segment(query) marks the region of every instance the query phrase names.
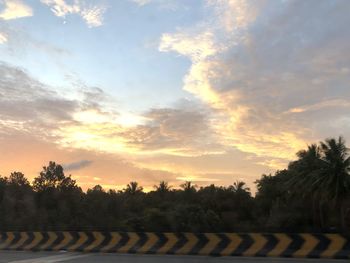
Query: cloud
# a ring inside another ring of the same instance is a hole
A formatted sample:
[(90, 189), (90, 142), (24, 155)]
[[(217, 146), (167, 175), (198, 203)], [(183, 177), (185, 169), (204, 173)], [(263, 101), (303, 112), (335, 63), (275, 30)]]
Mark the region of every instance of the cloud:
[(125, 125), (124, 120), (120, 121), (120, 115), (111, 115), (107, 113), (92, 111), (79, 112), (75, 117), (76, 122), (59, 129), (56, 134), (60, 137), (59, 144), (68, 147), (80, 148), (104, 152), (124, 154), (129, 156), (162, 154), (192, 156), (207, 154), (215, 154), (223, 152), (222, 146), (215, 139), (215, 135), (211, 133), (204, 114), (195, 110), (168, 108), (160, 108), (151, 110), (140, 115), (138, 119), (142, 120), (142, 123), (131, 125)]
[(81, 13), (82, 18), (84, 19), (89, 26), (90, 27), (97, 27), (103, 25), (103, 15), (106, 9), (105, 7), (100, 7), (94, 6), (94, 7), (87, 9), (83, 10)]
[(74, 162), (66, 164), (64, 164), (62, 165), (65, 171), (79, 170), (84, 168), (92, 164), (92, 161), (90, 160), (82, 160), (80, 161)]
[(31, 123), (31, 122), (51, 124), (72, 120), (71, 113), (79, 107), (78, 103), (61, 97), (55, 92), (48, 89), (41, 83), (31, 78), (24, 70), (1, 63), (0, 66), (0, 74), (2, 77), (0, 81), (0, 116), (3, 121), (7, 120), (12, 121)]
[(2, 3), (4, 4), (4, 8), (0, 13), (0, 18), (6, 20), (16, 19), (18, 18), (29, 17), (33, 15), (33, 11), (30, 6), (26, 5), (22, 1), (18, 0), (4, 0), (0, 2), (0, 4)]
[(143, 6), (152, 2), (152, 0), (130, 0), (133, 2), (139, 5), (139, 6)]
[(206, 110), (187, 101), (179, 102), (175, 108), (157, 108), (137, 114), (118, 111), (115, 107), (115, 101), (106, 94), (99, 88), (91, 88), (80, 83), (77, 88), (71, 90), (68, 98), (62, 91), (59, 95), (54, 89), (34, 79), (25, 70), (2, 63), (0, 67), (0, 118), (0, 130), (9, 134), (12, 129), (34, 134), (39, 138), (56, 143), (60, 147), (81, 149), (118, 154), (133, 155), (151, 155), (162, 154), (192, 156), (207, 154), (216, 154), (224, 152), (224, 146), (219, 143), (209, 124)]
[(0, 44), (3, 44), (7, 42), (8, 40), (8, 39), (6, 34), (0, 32)]
[[(321, 108), (336, 104), (335, 95), (347, 101), (350, 97), (348, 85), (350, 79), (347, 46), (350, 40), (350, 32), (346, 26), (350, 21), (345, 11), (350, 5), (347, 1), (322, 2), (316, 1), (252, 1), (224, 0), (220, 1), (208, 1), (209, 19), (201, 21), (196, 25), (186, 28), (181, 28), (174, 32), (162, 34), (159, 51), (174, 51), (188, 58), (192, 64), (184, 79), (184, 89), (196, 96), (211, 110), (210, 122), (221, 139), (222, 144), (233, 147), (241, 151), (270, 159), (258, 162), (275, 166), (294, 158), (294, 153), (305, 146), (308, 142), (323, 139), (331, 119), (340, 118), (346, 114), (346, 107), (338, 106), (336, 113), (326, 115), (327, 121), (319, 115), (303, 116), (287, 111), (291, 109), (314, 110), (318, 112)], [(324, 21), (324, 16), (331, 17), (331, 24)], [(309, 107), (303, 105), (315, 105)]]
[(175, 0), (128, 0), (136, 4), (141, 7), (143, 7), (147, 5), (153, 4), (159, 9), (164, 10), (175, 11), (181, 8), (185, 8), (186, 7), (185, 3), (186, 1), (183, 2)]
[(195, 36), (194, 37), (189, 34), (182, 33), (170, 34), (166, 33), (162, 35), (160, 44), (159, 49), (162, 52), (166, 52), (174, 50), (182, 55), (190, 57), (192, 61), (196, 62), (211, 56), (217, 52), (217, 47), (214, 46), (213, 37), (212, 32), (208, 31)]
[(215, 137), (210, 128), (205, 113), (196, 108), (188, 109), (160, 108), (162, 109), (153, 109), (143, 115), (148, 121), (143, 125), (139, 125), (122, 132), (121, 135), (127, 145), (138, 148), (140, 151), (153, 152), (151, 151), (167, 154), (190, 156), (222, 152), (223, 148), (216, 142)]
[(301, 113), (309, 111), (315, 111), (320, 110), (326, 108), (350, 108), (350, 103), (348, 100), (340, 99), (332, 99), (334, 100), (330, 100), (322, 101), (318, 103), (310, 105), (303, 106), (295, 108), (288, 110), (288, 113)]
[(67, 15), (75, 14), (80, 16), (86, 23), (90, 27), (98, 27), (103, 25), (103, 16), (106, 10), (106, 6), (99, 4), (94, 4), (89, 1), (81, 0), (75, 0), (68, 3), (66, 0), (41, 0), (42, 3), (52, 8), (50, 9), (56, 16), (65, 18), (66, 14)]

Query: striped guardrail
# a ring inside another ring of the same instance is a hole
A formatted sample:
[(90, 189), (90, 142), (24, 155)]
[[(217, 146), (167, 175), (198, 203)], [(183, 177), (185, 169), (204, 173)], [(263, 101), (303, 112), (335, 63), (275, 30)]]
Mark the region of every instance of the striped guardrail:
[(56, 251), (60, 250), (90, 252), (134, 253), (159, 254), (200, 255), (225, 256), (301, 257), (322, 258), (350, 258), (350, 238), (340, 234), (286, 234), (282, 233), (272, 234), (250, 233), (245, 234), (239, 233), (146, 233), (120, 232), (85, 232), (0, 232), (0, 250), (11, 250)]

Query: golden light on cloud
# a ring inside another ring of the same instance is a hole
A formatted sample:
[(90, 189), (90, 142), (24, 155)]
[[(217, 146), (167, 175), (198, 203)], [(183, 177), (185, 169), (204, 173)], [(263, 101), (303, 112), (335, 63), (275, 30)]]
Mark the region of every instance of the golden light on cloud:
[(60, 17), (65, 18), (66, 15), (75, 14), (80, 16), (86, 23), (90, 27), (98, 27), (103, 25), (103, 16), (106, 10), (106, 7), (102, 5), (88, 5), (88, 3), (84, 1), (76, 1), (54, 0), (41, 0), (42, 3), (50, 7), (50, 9), (56, 16)]
[(121, 127), (112, 123), (96, 123), (90, 124), (86, 123), (75, 126), (74, 125), (65, 127), (59, 130), (56, 135), (60, 138), (58, 142), (61, 145), (68, 148), (74, 148), (87, 149), (97, 151), (115, 153), (119, 153), (123, 152), (128, 153), (133, 153), (132, 148), (126, 147), (125, 140), (117, 135), (122, 129)]
[(27, 5), (20, 0), (4, 0), (4, 2), (5, 8), (0, 13), (0, 18), (4, 19), (5, 20), (10, 20), (24, 17), (28, 17), (33, 15), (33, 11), (31, 7)]
[(6, 34), (0, 32), (0, 44), (3, 44), (7, 42), (8, 40), (8, 38)]
[[(279, 127), (274, 131), (266, 130), (264, 122), (269, 123), (273, 121), (278, 122), (267, 115), (266, 120), (262, 118), (259, 123), (254, 123), (255, 114), (261, 115), (255, 105), (249, 105), (249, 99), (244, 93), (244, 88), (233, 85), (225, 84), (226, 79), (233, 83), (236, 78), (224, 62), (223, 54), (234, 46), (236, 41), (245, 39), (244, 32), (248, 25), (256, 19), (258, 11), (250, 6), (246, 1), (233, 0), (231, 1), (209, 1), (219, 11), (225, 11), (217, 27), (224, 25), (226, 31), (224, 41), (217, 43), (216, 36), (218, 29), (210, 24), (208, 29), (200, 26), (195, 33), (190, 34), (176, 33), (163, 35), (159, 47), (160, 51), (174, 51), (189, 58), (192, 64), (184, 80), (183, 89), (199, 98), (212, 109), (210, 122), (223, 145), (233, 147), (243, 152), (253, 154), (259, 157), (277, 158), (265, 164), (270, 167), (281, 167), (281, 159), (287, 161), (292, 159), (298, 150), (304, 148), (306, 144), (300, 133), (292, 133), (288, 125)], [(196, 39), (196, 44), (191, 43)], [(297, 113), (301, 109), (295, 109)]]
[(350, 108), (350, 103), (348, 100), (338, 99), (330, 99), (332, 100), (328, 100), (322, 101), (318, 103), (309, 105), (305, 105), (303, 106), (290, 109), (287, 113), (301, 113), (309, 111), (315, 111), (326, 108), (340, 108), (338, 107), (346, 108)]
[(135, 127), (135, 126), (144, 124), (148, 119), (146, 117), (131, 113), (132, 112), (127, 112), (123, 111), (125, 112), (119, 112), (119, 114), (117, 117), (116, 122), (121, 125), (125, 127)]

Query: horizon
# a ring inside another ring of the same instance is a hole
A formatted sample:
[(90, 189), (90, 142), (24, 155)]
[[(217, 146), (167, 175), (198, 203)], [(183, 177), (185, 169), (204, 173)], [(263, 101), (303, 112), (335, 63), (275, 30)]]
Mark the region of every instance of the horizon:
[(136, 181), (148, 191), (162, 180), (175, 187), (188, 180), (201, 187), (212, 184), (226, 186), (244, 180), (254, 194), (254, 181), (262, 176), (287, 167), (288, 163), (296, 158), (296, 153), (313, 143), (341, 135), (349, 142), (350, 136), (350, 65), (349, 52), (350, 34), (348, 13), (350, 2), (344, 0), (324, 1), (314, 0), (306, 1), (176, 0), (73, 0), (0, 0), (0, 151), (0, 176), (7, 176), (14, 171), (23, 172), (30, 181), (51, 161), (61, 164), (84, 191), (98, 184), (105, 189), (121, 190), (131, 181)]

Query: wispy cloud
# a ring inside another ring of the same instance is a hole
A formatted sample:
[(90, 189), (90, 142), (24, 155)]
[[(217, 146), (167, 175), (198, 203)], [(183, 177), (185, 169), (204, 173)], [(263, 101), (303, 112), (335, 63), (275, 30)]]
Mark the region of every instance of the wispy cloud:
[(29, 17), (33, 15), (33, 11), (31, 7), (27, 5), (20, 0), (2, 0), (4, 1), (0, 1), (0, 8), (2, 3), (4, 7), (3, 9), (0, 13), (0, 18), (6, 20), (16, 19), (18, 18)]
[(79, 161), (65, 164), (62, 165), (65, 170), (68, 171), (79, 170), (84, 168), (92, 164), (94, 162), (90, 160), (83, 160)]
[(141, 7), (148, 6), (146, 5), (154, 4), (158, 9), (165, 10), (175, 11), (186, 6), (186, 4), (185, 6), (186, 1), (170, 0), (169, 0), (128, 0), (136, 4)]
[(65, 18), (66, 15), (70, 15), (75, 14), (80, 16), (86, 22), (89, 27), (97, 27), (103, 25), (103, 16), (106, 10), (106, 6), (105, 5), (89, 3), (91, 2), (84, 0), (76, 0), (68, 2), (64, 0), (41, 0), (42, 3), (48, 5), (51, 9), (54, 14), (59, 17)]
[(350, 103), (348, 100), (340, 99), (334, 99), (332, 100), (328, 100), (319, 102), (315, 104), (307, 105), (294, 108), (288, 110), (288, 113), (301, 113), (309, 111), (315, 111), (320, 110), (326, 108), (350, 108)]
[(8, 39), (6, 34), (0, 32), (0, 44), (3, 44), (7, 42), (8, 40)]
[(150, 3), (152, 0), (130, 0), (133, 2), (139, 5), (139, 6), (143, 6)]

